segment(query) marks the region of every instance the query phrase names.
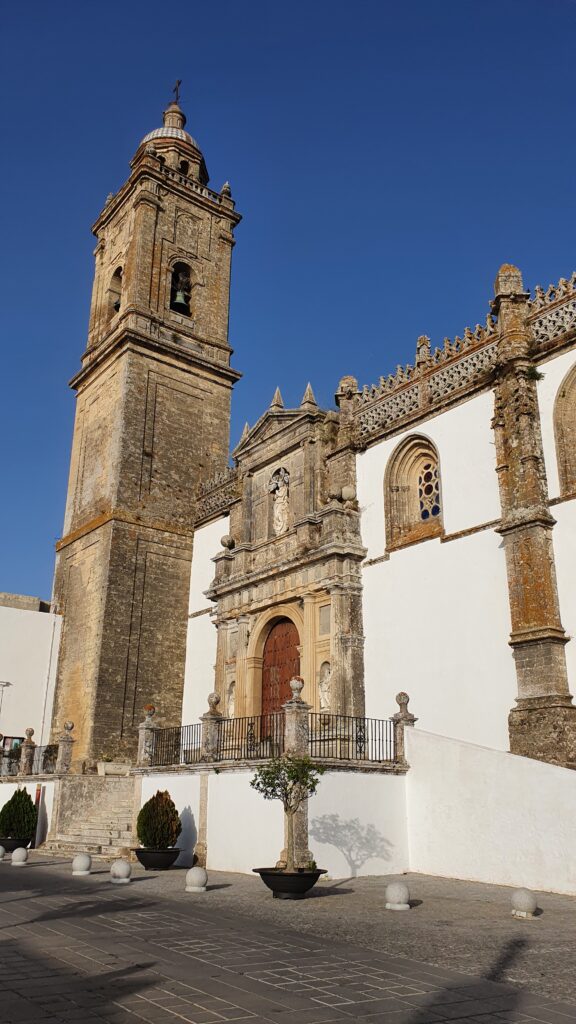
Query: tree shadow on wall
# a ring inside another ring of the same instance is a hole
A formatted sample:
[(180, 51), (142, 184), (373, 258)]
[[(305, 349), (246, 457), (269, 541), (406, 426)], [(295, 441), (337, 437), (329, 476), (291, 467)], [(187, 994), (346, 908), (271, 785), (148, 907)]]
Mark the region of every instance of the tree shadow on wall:
[(180, 815), (181, 827), (181, 832), (177, 844), (182, 851), (179, 856), (175, 866), (179, 867), (192, 867), (194, 858), (194, 851), (197, 841), (198, 835), (194, 815), (189, 805), (184, 807)]
[(351, 877), (356, 877), (359, 870), (368, 859), (377, 858), (387, 861), (391, 859), (393, 844), (382, 835), (373, 824), (363, 825), (358, 818), (350, 819), (341, 819), (339, 813), (322, 815), (310, 823), (310, 836), (318, 842), (332, 845), (342, 853), (348, 864)]

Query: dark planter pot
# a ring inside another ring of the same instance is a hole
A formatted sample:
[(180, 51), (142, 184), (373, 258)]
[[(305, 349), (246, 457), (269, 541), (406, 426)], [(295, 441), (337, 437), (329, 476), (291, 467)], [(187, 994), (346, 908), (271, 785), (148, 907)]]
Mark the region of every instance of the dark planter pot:
[(179, 848), (171, 848), (159, 850), (154, 850), (146, 848), (132, 848), (138, 860), (146, 870), (167, 870), (173, 865), (181, 852)]
[(32, 839), (12, 838), (6, 838), (0, 837), (0, 846), (3, 846), (7, 853), (11, 853), (18, 848), (28, 848), (28, 847)]
[(288, 872), (277, 868), (252, 869), (259, 874), (265, 885), (272, 890), (274, 898), (283, 899), (304, 899), (307, 893), (316, 883), (321, 875), (326, 873), (326, 869), (298, 869), (292, 872)]

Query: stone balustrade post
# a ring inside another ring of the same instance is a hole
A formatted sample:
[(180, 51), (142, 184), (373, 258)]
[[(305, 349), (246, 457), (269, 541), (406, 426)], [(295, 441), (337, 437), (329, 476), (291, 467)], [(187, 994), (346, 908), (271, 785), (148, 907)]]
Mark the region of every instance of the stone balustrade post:
[[(292, 757), (309, 757), (309, 713), (312, 707), (302, 699), (301, 694), (305, 681), (300, 677), (294, 677), (290, 682), (292, 697), (282, 707), (284, 714), (284, 755)], [(308, 800), (304, 799), (294, 816), (293, 829), (294, 860), (297, 867), (306, 867), (313, 857), (308, 846)], [(278, 864), (285, 865), (288, 840), (287, 822), (285, 818), (285, 846)]]
[(209, 710), (201, 718), (202, 727), (201, 744), (201, 759), (204, 761), (216, 761), (218, 756), (220, 726), (223, 717), (221, 713), (217, 710), (217, 706), (220, 702), (220, 696), (213, 691), (208, 697)]
[(64, 723), (64, 731), (59, 738), (59, 744), (55, 770), (56, 774), (67, 774), (70, 770), (72, 759), (72, 749), (75, 741), (71, 734), (75, 724), (69, 720)]
[(36, 748), (36, 744), (33, 740), (34, 729), (28, 727), (25, 731), (26, 737), (21, 747), (19, 770), (19, 774), (28, 776), (32, 774), (33, 770), (34, 755)]
[(284, 714), (284, 751), (286, 755), (300, 757), (309, 755), (309, 713), (312, 707), (302, 699), (301, 694), (304, 684), (302, 677), (294, 677), (289, 684), (293, 695), (282, 707)]
[(394, 724), (394, 758), (395, 762), (401, 765), (406, 765), (404, 734), (404, 730), (406, 726), (413, 726), (418, 719), (408, 711), (409, 696), (406, 692), (401, 692), (396, 695), (396, 701), (401, 709), (391, 717)]
[(152, 765), (155, 746), (155, 742), (156, 732), (158, 728), (157, 724), (151, 721), (157, 709), (151, 704), (145, 707), (146, 718), (138, 725), (138, 740), (137, 763), (138, 767), (147, 767)]

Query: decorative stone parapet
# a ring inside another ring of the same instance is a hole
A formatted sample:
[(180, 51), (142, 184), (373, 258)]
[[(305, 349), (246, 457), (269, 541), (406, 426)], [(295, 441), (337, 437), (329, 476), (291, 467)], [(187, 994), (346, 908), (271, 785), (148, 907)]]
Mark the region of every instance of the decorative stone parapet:
[(72, 759), (72, 749), (75, 741), (71, 734), (75, 724), (69, 720), (64, 723), (64, 731), (59, 739), (58, 753), (57, 757), (55, 770), (56, 774), (67, 774), (70, 770)]
[(21, 775), (31, 775), (33, 771), (34, 754), (36, 749), (36, 744), (32, 738), (34, 731), (32, 727), (25, 730), (26, 737), (21, 747), (19, 771)]
[(219, 730), (223, 715), (216, 709), (220, 701), (220, 696), (213, 691), (208, 697), (209, 710), (201, 718), (202, 727), (201, 746), (201, 759), (204, 761), (214, 761), (217, 759), (219, 746)]
[(395, 752), (394, 759), (397, 764), (402, 765), (406, 765), (404, 734), (404, 730), (406, 726), (413, 726), (418, 719), (408, 710), (409, 696), (406, 692), (401, 691), (395, 696), (400, 710), (391, 717), (394, 724), (394, 730)]
[(142, 767), (151, 766), (153, 757), (155, 744), (155, 736), (158, 726), (152, 720), (156, 710), (155, 706), (151, 704), (145, 707), (146, 716), (144, 720), (138, 727), (138, 741), (137, 764)]

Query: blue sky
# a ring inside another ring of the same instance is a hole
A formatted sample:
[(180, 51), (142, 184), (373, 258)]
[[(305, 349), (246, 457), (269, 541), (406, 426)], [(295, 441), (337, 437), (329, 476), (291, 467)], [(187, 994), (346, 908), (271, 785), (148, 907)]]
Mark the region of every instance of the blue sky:
[(231, 330), (235, 366), (245, 374), (233, 397), (232, 443), (236, 443), (245, 420), (256, 421), (279, 383), (287, 405), (297, 405), (309, 379), (321, 404), (331, 407), (339, 377), (351, 373), (367, 384), (413, 358), (417, 335), (427, 333), (434, 345), (485, 318), (497, 267), (506, 260), (519, 264), (528, 286), (555, 282), (576, 268), (573, 237), (576, 191), (574, 114), (576, 5), (572, 0), (370, 0), (353, 4), (335, 0), (164, 5), (132, 0), (80, 4), (34, 1), (4, 10), (1, 49), (3, 152), (1, 287), (2, 292), (0, 590), (50, 596), (54, 543), (62, 529), (74, 404), (67, 382), (78, 367), (85, 343), (93, 266), (91, 227), (108, 193), (120, 187), (141, 137), (157, 125), (178, 76), (189, 128), (202, 147), (215, 189), (229, 178), (242, 220), (234, 253)]

